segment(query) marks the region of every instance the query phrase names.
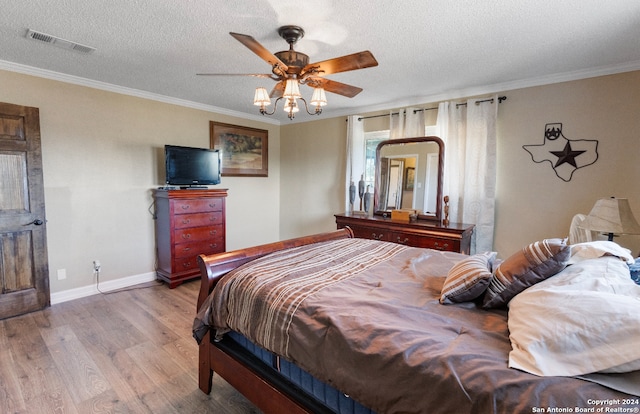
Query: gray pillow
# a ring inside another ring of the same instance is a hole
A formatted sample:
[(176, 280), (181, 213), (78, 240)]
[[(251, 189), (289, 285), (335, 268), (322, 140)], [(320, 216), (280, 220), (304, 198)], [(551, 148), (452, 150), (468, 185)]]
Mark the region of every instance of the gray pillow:
[(565, 268), (570, 256), (570, 248), (566, 243), (566, 239), (553, 238), (532, 243), (503, 261), (494, 271), (490, 282), (483, 299), (483, 308), (494, 308), (504, 306), (515, 296), (527, 288), (554, 275)]
[(481, 296), (485, 291), (492, 277), (492, 267), (496, 256), (496, 252), (485, 252), (487, 253), (477, 254), (466, 258), (457, 263), (450, 269), (446, 278), (441, 292), (440, 303), (447, 304), (462, 302), (471, 301)]

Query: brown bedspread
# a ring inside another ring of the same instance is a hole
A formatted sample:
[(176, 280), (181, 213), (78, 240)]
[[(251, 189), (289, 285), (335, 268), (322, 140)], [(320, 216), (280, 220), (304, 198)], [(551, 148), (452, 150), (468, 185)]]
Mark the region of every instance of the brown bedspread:
[(369, 408), (381, 413), (526, 413), (569, 408), (576, 412), (576, 408), (595, 409), (597, 400), (611, 400), (606, 407), (631, 407), (622, 403), (628, 395), (580, 379), (559, 377), (539, 377), (507, 367), (510, 348), (505, 310), (482, 310), (473, 303), (440, 305), (438, 299), (448, 268), (465, 256), (362, 239), (346, 239), (296, 248), (291, 251), (274, 253), (241, 267), (223, 278), (200, 311), (194, 329), (199, 332), (198, 321), (214, 327), (219, 335), (230, 329), (236, 330), (258, 344), (289, 359), (318, 378), (334, 386)]

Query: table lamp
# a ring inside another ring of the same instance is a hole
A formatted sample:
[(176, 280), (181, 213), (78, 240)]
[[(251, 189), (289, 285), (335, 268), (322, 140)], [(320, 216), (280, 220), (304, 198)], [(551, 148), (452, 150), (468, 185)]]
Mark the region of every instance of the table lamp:
[(628, 199), (611, 197), (597, 200), (593, 208), (580, 225), (580, 227), (593, 231), (607, 233), (609, 242), (613, 240), (614, 235), (631, 234), (640, 234), (640, 225), (636, 220), (631, 210)]

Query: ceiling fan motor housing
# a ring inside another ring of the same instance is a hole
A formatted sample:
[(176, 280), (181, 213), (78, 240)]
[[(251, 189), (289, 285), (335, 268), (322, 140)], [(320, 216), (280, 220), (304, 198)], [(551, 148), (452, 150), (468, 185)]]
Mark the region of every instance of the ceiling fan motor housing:
[(294, 50), (293, 45), (304, 36), (305, 32), (301, 27), (293, 25), (286, 25), (288, 26), (283, 26), (278, 29), (278, 33), (289, 45), (289, 50), (275, 53), (275, 56), (288, 66), (287, 74), (292, 75), (299, 75), (301, 71), (309, 62), (309, 56), (303, 53)]
[(287, 65), (288, 69), (287, 74), (299, 74), (304, 67), (309, 63), (309, 56), (303, 53), (292, 50), (288, 50), (275, 53), (275, 56)]
[(303, 37), (305, 33), (301, 27), (293, 25), (286, 25), (288, 26), (283, 26), (278, 29), (278, 33), (290, 46), (290, 47)]

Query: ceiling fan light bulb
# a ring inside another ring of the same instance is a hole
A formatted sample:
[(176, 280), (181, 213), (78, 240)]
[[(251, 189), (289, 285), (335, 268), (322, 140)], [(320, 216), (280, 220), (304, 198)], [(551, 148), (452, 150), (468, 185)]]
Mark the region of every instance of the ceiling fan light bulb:
[(297, 102), (295, 99), (286, 99), (285, 104), (283, 110), (288, 113), (296, 113), (300, 110), (299, 109)]
[(325, 91), (323, 88), (314, 88), (313, 94), (310, 103), (318, 107), (327, 105), (327, 103)]
[(266, 88), (262, 87), (258, 87), (255, 92), (254, 99), (254, 105), (263, 107), (271, 104), (271, 100), (267, 91)]
[(283, 96), (285, 98), (293, 98), (294, 100), (301, 97), (298, 80), (296, 79), (287, 79), (286, 82), (284, 91)]

